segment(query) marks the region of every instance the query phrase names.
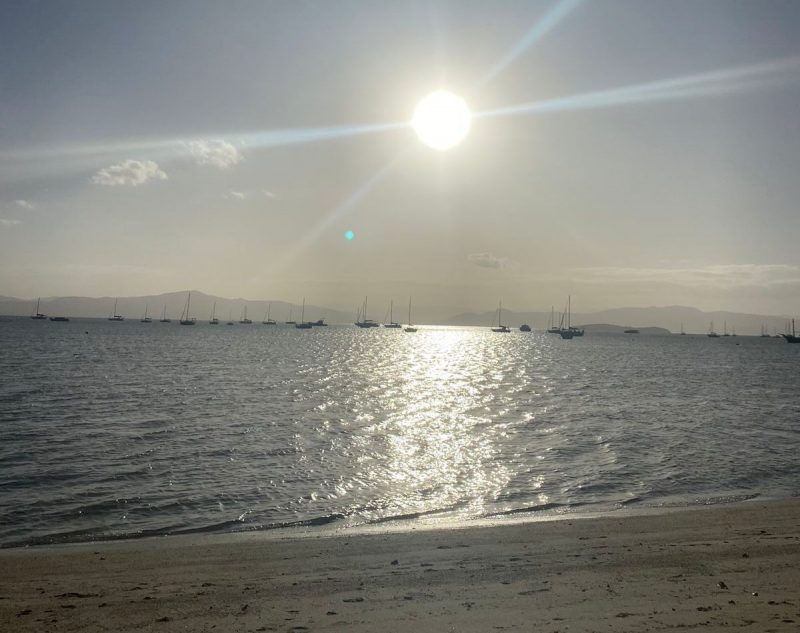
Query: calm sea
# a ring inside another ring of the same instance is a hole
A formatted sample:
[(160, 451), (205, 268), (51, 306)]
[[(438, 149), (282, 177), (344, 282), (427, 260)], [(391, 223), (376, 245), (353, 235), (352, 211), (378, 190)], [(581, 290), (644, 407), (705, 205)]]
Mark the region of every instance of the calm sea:
[(800, 492), (800, 348), (776, 339), (742, 337), (591, 335), (568, 341), (541, 332), (496, 334), (485, 328), (421, 328), (419, 333), (338, 326), (302, 331), (288, 326), (143, 324), (136, 321), (76, 320), (66, 323), (7, 318), (0, 322), (0, 545), (13, 545), (187, 532), (217, 532), (328, 524), (345, 526), (401, 519), (414, 523), (443, 517), (454, 522), (518, 512), (565, 513), (643, 506), (720, 503), (758, 496), (793, 497)]

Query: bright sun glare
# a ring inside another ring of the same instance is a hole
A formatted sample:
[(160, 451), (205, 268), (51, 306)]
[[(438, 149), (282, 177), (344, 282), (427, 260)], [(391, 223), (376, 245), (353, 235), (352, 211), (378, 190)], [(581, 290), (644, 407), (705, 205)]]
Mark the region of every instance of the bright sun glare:
[(424, 97), (416, 106), (411, 124), (419, 138), (422, 142), (430, 147), (441, 151), (449, 149), (462, 141), (470, 129), (471, 121), (471, 114), (464, 100), (455, 94), (443, 90), (439, 90)]

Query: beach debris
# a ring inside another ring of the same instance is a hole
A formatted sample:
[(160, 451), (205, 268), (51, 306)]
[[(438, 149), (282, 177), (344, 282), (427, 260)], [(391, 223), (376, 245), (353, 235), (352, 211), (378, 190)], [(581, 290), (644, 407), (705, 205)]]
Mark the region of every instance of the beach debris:
[(168, 622), (172, 620), (167, 616), (164, 616), (156, 620), (156, 622)]
[(758, 597), (759, 593), (757, 592), (753, 592), (752, 591), (751, 596), (756, 597)]
[(720, 589), (727, 590), (728, 588), (728, 587), (724, 581), (719, 581), (717, 584)]
[(28, 615), (33, 612), (32, 611), (31, 609), (26, 609), (16, 613), (16, 617), (20, 617), (23, 616)]
[(391, 561), (390, 565), (399, 565), (399, 560), (395, 559), (396, 560)]
[(245, 612), (248, 608), (249, 606), (250, 605), (246, 604), (241, 607), (241, 612)]
[(742, 554), (742, 558), (749, 558), (749, 554), (745, 552), (745, 553)]
[(354, 597), (352, 598), (347, 598), (343, 599), (343, 602), (352, 603), (358, 602), (362, 602), (364, 601), (364, 597)]
[(326, 611), (326, 615), (337, 615), (337, 613), (338, 612), (330, 610), (332, 611)]

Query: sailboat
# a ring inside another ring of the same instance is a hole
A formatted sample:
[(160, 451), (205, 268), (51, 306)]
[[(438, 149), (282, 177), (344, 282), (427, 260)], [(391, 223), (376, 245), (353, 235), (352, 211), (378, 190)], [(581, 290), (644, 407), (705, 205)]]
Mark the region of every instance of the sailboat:
[(551, 315), (548, 324), (547, 332), (556, 334), (560, 333), (560, 327), (555, 326), (554, 312), (554, 308), (555, 307), (551, 306)]
[(408, 324), (406, 328), (403, 330), (406, 332), (412, 333), (417, 332), (417, 328), (412, 325), (411, 316), (411, 298), (409, 298), (408, 315)]
[(211, 318), (209, 322), (212, 325), (217, 325), (219, 324), (219, 320), (215, 315), (216, 302), (214, 302), (212, 309), (212, 313)]
[(724, 332), (722, 336), (725, 337), (729, 337), (730, 335), (727, 331), (727, 323), (728, 322), (724, 321)]
[(366, 296), (363, 305), (363, 313), (361, 307), (359, 309), (355, 324), (361, 328), (368, 328), (379, 327), (378, 323), (366, 317), (367, 313), (367, 298)]
[(170, 323), (172, 319), (167, 318), (166, 315), (166, 304), (165, 304), (162, 312), (162, 316), (160, 320), (160, 322), (165, 323)]
[(292, 310), (293, 306), (291, 305), (290, 304), (289, 319), (290, 320), (285, 321), (285, 324), (290, 325), (295, 325), (296, 321), (292, 319)]
[(707, 336), (711, 338), (719, 338), (720, 336), (719, 334), (714, 331), (714, 325), (713, 321), (711, 321), (710, 326), (709, 332), (708, 332)]
[(295, 329), (311, 329), (313, 324), (304, 321), (304, 317), (305, 297), (303, 299), (301, 313), (301, 318), (300, 322), (295, 324)]
[(144, 315), (140, 322), (145, 323), (150, 323), (152, 322), (152, 318), (148, 315), (148, 310), (149, 306), (147, 303)]
[(187, 297), (187, 302), (184, 310), (181, 315), (180, 322), (181, 325), (195, 325), (196, 319), (190, 317), (190, 298), (191, 294), (189, 291)]
[(568, 298), (568, 301), (566, 313), (566, 327), (563, 327), (564, 318), (562, 314), (562, 325), (559, 329), (559, 333), (563, 339), (571, 340), (574, 337), (582, 337), (584, 334), (584, 330), (580, 328), (571, 325), (571, 294)]
[(117, 304), (118, 300), (116, 298), (115, 301), (113, 313), (108, 319), (110, 321), (123, 321), (124, 317), (121, 315), (117, 314)]
[(793, 318), (791, 321), (791, 334), (786, 333), (782, 335), (788, 343), (793, 343), (795, 344), (800, 343), (800, 338), (796, 334), (795, 325), (795, 321)]
[(681, 323), (681, 328), (680, 335), (685, 336), (686, 334), (683, 323)]
[(390, 300), (390, 304), (388, 313), (389, 315), (389, 322), (383, 324), (383, 328), (395, 329), (399, 329), (402, 327), (401, 324), (393, 321), (393, 301)]
[(509, 327), (502, 324), (502, 301), (500, 301), (498, 311), (498, 327), (492, 327), (491, 330), (492, 332), (503, 333), (508, 333), (511, 331)]
[(39, 312), (40, 300), (40, 298), (37, 298), (37, 302), (35, 312), (31, 317), (31, 319), (36, 320), (43, 320), (47, 319), (47, 315), (43, 314)]
[(247, 306), (245, 305), (243, 309), (242, 317), (239, 322), (241, 324), (252, 324), (252, 320), (248, 319), (247, 316)]
[(762, 324), (760, 337), (763, 338), (770, 338), (770, 336), (768, 333), (767, 328), (766, 326)]
[(269, 304), (268, 305), (268, 310), (263, 321), (262, 320), (262, 324), (269, 325), (276, 325), (276, 321), (270, 318), (271, 307), (271, 303)]
[(230, 326), (234, 325), (234, 322), (232, 320), (232, 312), (233, 311), (229, 310), (229, 319), (226, 325)]

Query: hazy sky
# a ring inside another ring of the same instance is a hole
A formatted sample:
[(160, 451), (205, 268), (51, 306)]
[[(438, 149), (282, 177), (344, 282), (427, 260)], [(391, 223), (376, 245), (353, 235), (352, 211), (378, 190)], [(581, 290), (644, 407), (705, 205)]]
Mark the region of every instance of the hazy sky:
[[(795, 314), (800, 312), (800, 6), (795, 0), (591, 0), (475, 2), (250, 2), (152, 1), (120, 2), (5, 1), (0, 9), (0, 294), (16, 296), (146, 294), (192, 288), (224, 296), (300, 300), (350, 310), (366, 293), (377, 302), (390, 297), (478, 310), (493, 309), (500, 297), (512, 310), (547, 309), (571, 294), (579, 311), (625, 306), (686, 304), (709, 309)], [(405, 126), (418, 99), (440, 87), (463, 96), (476, 117), (464, 143), (446, 152), (430, 150)]]

